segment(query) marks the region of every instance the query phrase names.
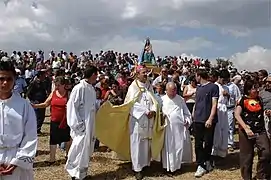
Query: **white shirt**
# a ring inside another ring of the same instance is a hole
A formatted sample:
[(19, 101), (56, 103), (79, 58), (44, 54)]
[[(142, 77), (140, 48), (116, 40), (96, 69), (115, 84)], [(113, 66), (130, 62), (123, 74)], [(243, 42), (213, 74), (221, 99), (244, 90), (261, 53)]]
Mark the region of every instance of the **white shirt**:
[(53, 70), (55, 68), (60, 68), (61, 66), (61, 62), (57, 60), (58, 61), (54, 61), (52, 62), (52, 66)]
[[(15, 93), (8, 99), (4, 100), (0, 100), (0, 150), (0, 164), (13, 164), (19, 166), (15, 169), (22, 170), (29, 170), (33, 169), (33, 160), (35, 156), (37, 148), (37, 133), (36, 116), (33, 108), (28, 101), (24, 99), (20, 96)], [(10, 177), (10, 179), (30, 179), (25, 177), (13, 177), (15, 178)], [(19, 173), (19, 176), (28, 176)], [(30, 170), (29, 172), (30, 176), (31, 174)]]
[[(155, 86), (159, 83), (162, 83), (162, 76), (161, 75), (159, 76), (153, 81), (152, 85)], [(167, 80), (169, 82), (173, 81), (172, 80), (168, 75)]]
[(25, 78), (27, 79), (32, 78), (34, 74), (33, 70), (27, 70), (29, 69), (25, 70)]
[(233, 107), (231, 108), (235, 107), (235, 106), (237, 102), (241, 97), (241, 93), (239, 88), (235, 83), (231, 82), (227, 84), (227, 86), (229, 90), (230, 97), (228, 103), (227, 107), (228, 106), (229, 107)]

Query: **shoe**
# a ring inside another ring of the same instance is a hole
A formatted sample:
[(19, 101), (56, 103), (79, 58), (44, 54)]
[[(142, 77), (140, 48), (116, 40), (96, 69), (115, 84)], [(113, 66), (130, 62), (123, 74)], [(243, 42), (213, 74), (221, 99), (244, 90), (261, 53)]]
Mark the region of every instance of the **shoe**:
[(230, 147), (228, 148), (229, 152), (234, 152), (234, 148), (232, 147)]
[[(76, 179), (76, 177), (72, 177), (71, 179), (74, 180), (78, 180), (80, 179)], [(86, 180), (86, 178), (82, 179), (85, 180)]]
[(203, 175), (207, 173), (207, 171), (202, 167), (200, 166), (199, 165), (195, 174), (195, 177), (198, 178), (202, 177)]
[(135, 176), (136, 180), (143, 180), (143, 176), (141, 172), (136, 172)]
[(234, 152), (236, 148), (234, 145), (228, 145), (228, 151), (230, 152)]
[(175, 176), (175, 172), (167, 171), (165, 174), (166, 176), (171, 177), (171, 178)]
[(206, 170), (209, 172), (213, 171), (214, 167), (214, 162), (212, 165), (210, 161), (206, 161), (205, 166), (206, 164)]

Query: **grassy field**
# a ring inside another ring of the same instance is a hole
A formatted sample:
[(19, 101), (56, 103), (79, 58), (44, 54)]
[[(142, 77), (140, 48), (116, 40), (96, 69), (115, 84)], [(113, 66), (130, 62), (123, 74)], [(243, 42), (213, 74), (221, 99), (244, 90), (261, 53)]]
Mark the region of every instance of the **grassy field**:
[[(35, 176), (35, 180), (65, 180), (70, 179), (67, 173), (64, 169), (65, 161), (65, 153), (58, 149), (57, 152), (57, 162), (54, 166), (49, 166), (45, 163), (49, 158), (49, 118), (46, 118), (46, 122), (43, 126), (42, 133), (43, 131), (44, 135), (39, 137), (38, 151), (34, 166)], [(126, 179), (124, 180), (134, 179), (133, 174), (130, 163), (125, 163), (112, 158), (112, 152), (102, 152), (104, 148), (100, 147), (101, 152), (95, 152), (92, 157), (89, 168), (89, 173), (90, 177), (87, 179), (98, 180), (113, 180)], [(221, 160), (214, 171), (200, 179), (207, 180), (237, 180), (241, 179), (240, 177), (239, 164), (239, 153), (237, 149), (236, 151), (229, 154), (225, 159)], [(179, 179), (190, 180), (194, 179), (194, 173), (196, 169), (196, 165), (192, 164), (184, 165), (180, 171), (173, 178), (167, 176), (163, 174), (163, 170), (160, 163), (153, 163), (150, 168), (147, 169), (145, 179), (158, 179), (156, 180)]]

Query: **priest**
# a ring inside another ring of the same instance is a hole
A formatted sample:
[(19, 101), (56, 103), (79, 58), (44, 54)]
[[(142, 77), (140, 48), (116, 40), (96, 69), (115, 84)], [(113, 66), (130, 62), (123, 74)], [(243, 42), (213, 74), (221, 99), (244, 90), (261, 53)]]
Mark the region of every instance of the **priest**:
[(12, 92), (15, 81), (16, 74), (15, 69), (11, 61), (0, 61), (0, 106), (0, 119), (1, 123), (0, 128), (0, 180), (34, 180), (33, 167), (33, 163), (37, 148), (37, 133), (36, 118), (35, 113), (32, 107), (29, 102), (16, 93)]
[(94, 135), (95, 123), (96, 105), (95, 107), (96, 97), (96, 93), (93, 85), (96, 81), (98, 71), (96, 67), (90, 66), (85, 69), (84, 74), (84, 79), (77, 85), (73, 89), (70, 95), (67, 105), (67, 123), (71, 130), (71, 136), (73, 140), (68, 155), (68, 157), (65, 168), (73, 180), (77, 179), (82, 180), (87, 176), (88, 164), (91, 156), (94, 150), (95, 139)]
[(164, 128), (160, 118), (160, 107), (153, 93), (153, 88), (147, 78), (147, 69), (142, 66), (137, 66), (136, 71), (137, 76), (136, 78), (129, 87), (124, 104), (119, 106), (113, 106), (109, 102), (105, 102), (101, 107), (97, 113), (96, 135), (100, 141), (114, 151), (121, 157), (132, 162), (132, 167), (135, 172), (136, 179), (140, 180), (143, 179), (143, 171), (145, 167), (150, 165), (151, 160), (159, 160), (161, 151), (163, 146), (164, 136)]
[(166, 86), (166, 94), (162, 98), (163, 105), (162, 106), (162, 111), (166, 122), (164, 147), (162, 153), (162, 158), (163, 168), (172, 175), (175, 171), (180, 169), (183, 163), (192, 163), (192, 145), (188, 128), (192, 123), (191, 113), (187, 107), (185, 102), (181, 96), (177, 95), (177, 87), (175, 83), (169, 82)]
[(137, 66), (137, 79), (130, 85), (124, 102), (128, 102), (134, 99), (139, 92), (141, 94), (137, 101), (134, 105), (130, 113), (130, 120), (129, 124), (130, 128), (130, 143), (131, 157), (133, 169), (136, 173), (136, 179), (139, 180), (143, 179), (143, 174), (141, 173), (144, 167), (149, 166), (151, 159), (156, 157), (151, 157), (151, 142), (153, 125), (154, 121), (154, 117), (156, 116), (157, 110), (154, 100), (153, 93), (154, 95), (153, 88), (147, 78), (147, 73), (148, 75), (147, 69), (142, 66)]

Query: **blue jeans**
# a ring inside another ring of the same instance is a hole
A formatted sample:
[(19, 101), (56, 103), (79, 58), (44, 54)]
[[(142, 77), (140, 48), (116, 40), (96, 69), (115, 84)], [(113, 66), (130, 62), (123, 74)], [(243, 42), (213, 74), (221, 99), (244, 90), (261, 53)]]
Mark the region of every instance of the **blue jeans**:
[(227, 110), (228, 115), (229, 131), (228, 142), (228, 146), (233, 146), (234, 144), (234, 139), (235, 123), (234, 112), (234, 108), (231, 108)]

